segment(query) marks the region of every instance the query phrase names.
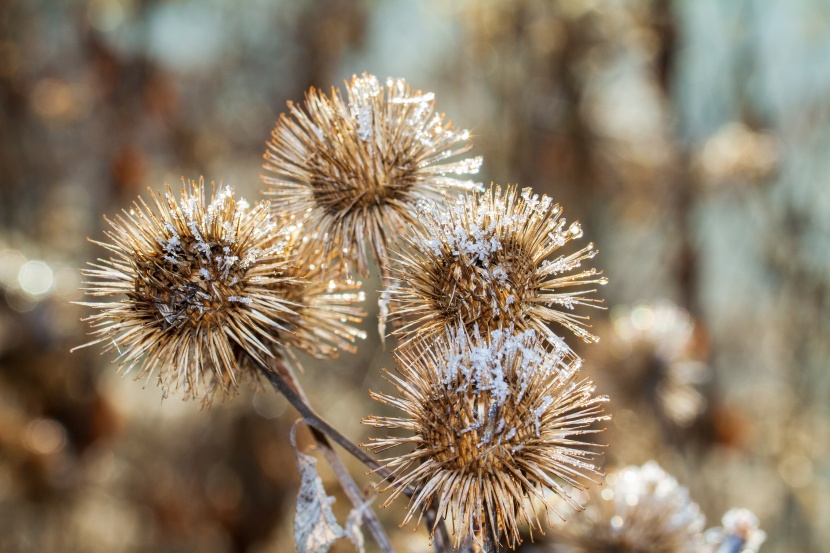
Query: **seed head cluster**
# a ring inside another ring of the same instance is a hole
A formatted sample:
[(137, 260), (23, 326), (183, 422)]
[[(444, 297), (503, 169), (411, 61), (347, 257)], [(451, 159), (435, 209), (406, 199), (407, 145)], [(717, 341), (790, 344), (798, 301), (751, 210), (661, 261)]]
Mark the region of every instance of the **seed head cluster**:
[(484, 527), (489, 527), (496, 542), (502, 537), (511, 548), (519, 542), (519, 522), (541, 530), (541, 525), (530, 500), (554, 510), (545, 492), (551, 491), (575, 507), (580, 507), (569, 490), (581, 488), (600, 472), (591, 461), (596, 455), (595, 446), (580, 437), (599, 431), (591, 425), (607, 418), (601, 414), (605, 397), (595, 396), (592, 382), (580, 379), (577, 365), (567, 365), (562, 355), (545, 348), (532, 329), (516, 333), (513, 328), (495, 330), (486, 336), (469, 334), (461, 327), (430, 343), (418, 342), (397, 351), (398, 374), (387, 375), (400, 394), (395, 396), (373, 392), (372, 397), (403, 412), (404, 418), (370, 417), (363, 422), (378, 427), (408, 432), (405, 436), (373, 440), (369, 448), (377, 452), (400, 446), (414, 446), (414, 450), (383, 460), (395, 476), (394, 491), (385, 503), (390, 504), (407, 486), (414, 489), (404, 524), (431, 505), (437, 505), (438, 516), (453, 521), (456, 549), (470, 536), (481, 537)]
[(521, 523), (541, 532), (540, 508), (549, 516), (558, 500), (580, 509), (578, 493), (602, 474), (595, 461), (602, 448), (591, 441), (603, 420), (604, 396), (596, 396), (593, 383), (580, 375), (581, 360), (551, 326), (555, 322), (589, 343), (598, 339), (587, 330), (587, 317), (574, 311), (579, 305), (597, 306), (590, 285), (606, 283), (598, 270), (580, 268), (597, 253), (592, 244), (560, 255), (560, 249), (583, 234), (578, 223), (567, 224), (550, 198), (511, 186), (484, 188), (463, 176), (477, 173), (482, 158), (463, 157), (470, 149), (469, 134), (435, 111), (434, 95), (410, 88), (401, 78), (381, 82), (365, 73), (328, 96), (312, 88), (302, 108), (289, 103), (289, 114), (281, 115), (265, 154), (269, 199), (250, 208), (224, 187), (207, 197), (204, 182), (190, 182), (176, 199), (169, 187), (146, 204), (142, 199), (109, 223), (108, 242), (96, 242), (111, 254), (86, 270), (87, 293), (104, 301), (84, 303), (99, 311), (89, 318), (94, 343), (118, 352), (117, 360), (126, 371), (157, 378), (166, 391), (183, 389), (185, 397), (203, 396), (208, 403), (217, 391), (230, 393), (241, 381), (268, 369), (269, 357), (290, 355), (291, 346), (321, 358), (353, 350), (363, 316), (360, 284), (351, 278), (352, 269), (368, 275), (370, 257), (379, 265), (386, 284), (381, 296), (381, 334), (387, 312), (401, 344), (396, 351), (397, 373), (387, 373), (398, 394), (372, 393), (372, 397), (401, 411), (398, 417), (369, 416), (365, 423), (397, 434), (371, 440), (368, 449), (397, 452), (381, 462), (390, 470), (387, 505), (403, 493), (412, 494), (403, 524), (430, 508), (438, 509), (433, 532), (442, 521), (451, 522), (456, 549), (473, 539), (519, 545)]
[(477, 173), (482, 161), (480, 157), (457, 159), (471, 148), (468, 131), (458, 129), (435, 109), (434, 94), (412, 89), (403, 79), (389, 79), (382, 85), (375, 76), (364, 73), (347, 84), (345, 99), (339, 90), (333, 90), (330, 97), (318, 90), (310, 89), (303, 109), (289, 102), (289, 115), (281, 114), (265, 155), (267, 175), (263, 177), (275, 213), (300, 217), (309, 212), (312, 227), (319, 230), (324, 248), (341, 250), (343, 259), (356, 266), (360, 274), (368, 275), (367, 247), (377, 262), (385, 266), (388, 244), (405, 228), (417, 225), (414, 207), (418, 201), (439, 199), (448, 190), (470, 190), (479, 187), (478, 183), (457, 177)]

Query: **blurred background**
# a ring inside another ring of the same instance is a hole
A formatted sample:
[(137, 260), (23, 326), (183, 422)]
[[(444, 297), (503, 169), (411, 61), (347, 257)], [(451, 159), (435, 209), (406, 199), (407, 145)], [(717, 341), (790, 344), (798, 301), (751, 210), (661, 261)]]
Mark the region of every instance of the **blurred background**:
[[(208, 410), (163, 395), (155, 385), (121, 377), (97, 350), (68, 351), (85, 340), (87, 310), (69, 302), (81, 299), (79, 267), (103, 253), (85, 239), (102, 237), (103, 215), (116, 213), (149, 187), (178, 186), (181, 177), (224, 180), (249, 200), (259, 198), (263, 144), (287, 100), (300, 101), (310, 85), (327, 89), (362, 71), (401, 78), (436, 95), (439, 109), (471, 133), (485, 161), (481, 181), (527, 185), (553, 196), (602, 251), (596, 261), (611, 281), (602, 291), (608, 311), (592, 313), (601, 343), (581, 350), (601, 392), (611, 394), (607, 468), (656, 460), (685, 485), (713, 527), (730, 506), (755, 510), (769, 538), (762, 553), (830, 551), (830, 118), (830, 3), (821, 0), (693, 1), (531, 0), (429, 1), (253, 0), (0, 0), (0, 552), (293, 552), (291, 527), (298, 478), (287, 434), (296, 415), (277, 394), (245, 392)], [(379, 372), (393, 363), (375, 336), (378, 280), (366, 280), (369, 337), (357, 353), (326, 364), (307, 363), (303, 380), (315, 407), (356, 443), (376, 434), (359, 420), (378, 410), (366, 389), (388, 389)], [(399, 552), (429, 552), (424, 528), (399, 530), (404, 501), (381, 512)], [(348, 502), (320, 463), (337, 515), (346, 516)], [(350, 463), (351, 473), (368, 487), (363, 468)]]

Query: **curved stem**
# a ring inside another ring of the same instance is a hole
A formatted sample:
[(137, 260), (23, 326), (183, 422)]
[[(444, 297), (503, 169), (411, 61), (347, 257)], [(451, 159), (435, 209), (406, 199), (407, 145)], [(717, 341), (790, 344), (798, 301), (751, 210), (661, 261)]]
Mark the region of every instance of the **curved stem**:
[(260, 371), (277, 390), (284, 396), (306, 421), (307, 424), (332, 440), (340, 446), (359, 461), (383, 478), (390, 481), (395, 480), (390, 471), (381, 465), (314, 412), (308, 404), (298, 384), (280, 360), (275, 360), (276, 372), (260, 366)]
[[(279, 359), (274, 359), (274, 372), (258, 363), (259, 370), (268, 380), (303, 416), (306, 423), (310, 426), (312, 434), (320, 449), (321, 453), (333, 470), (345, 493), (355, 507), (361, 506), (366, 499), (334, 450), (326, 435), (330, 431), (340, 439), (332, 438), (365, 464), (362, 458), (355, 455), (355, 451), (377, 466), (377, 463), (315, 414), (304, 400), (304, 394), (299, 384)], [(364, 522), (377, 543), (382, 553), (395, 553), (384, 530), (373, 509), (368, 508), (363, 511)], [(327, 430), (325, 433), (318, 425)]]
[[(393, 484), (395, 479), (393, 474), (315, 413), (309, 405), (305, 394), (298, 381), (280, 359), (273, 358), (274, 371), (258, 364), (260, 371), (274, 388), (282, 394), (301, 415), (304, 421), (310, 428), (313, 436), (321, 447), (321, 452), (333, 469), (338, 479), (355, 507), (362, 503), (363, 498), (358, 489), (354, 499), (348, 489), (357, 490), (356, 486), (329, 442), (328, 437), (383, 479)], [(384, 553), (392, 551), (387, 538), (372, 509), (366, 509), (364, 516), (364, 520)], [(436, 553), (451, 553), (452, 549), (444, 521), (438, 522), (433, 542)], [(425, 514), (429, 528), (434, 526), (437, 514), (434, 507), (430, 505)], [(407, 496), (413, 496), (414, 490), (407, 486), (402, 492)], [(385, 549), (380, 540), (385, 539), (389, 549)], [(382, 533), (382, 538), (377, 538)]]

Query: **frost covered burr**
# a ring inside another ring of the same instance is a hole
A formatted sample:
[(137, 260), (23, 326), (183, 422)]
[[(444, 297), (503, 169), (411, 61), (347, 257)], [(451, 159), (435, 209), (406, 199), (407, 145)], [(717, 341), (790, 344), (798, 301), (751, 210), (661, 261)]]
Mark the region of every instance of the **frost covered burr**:
[[(117, 351), (116, 359), (125, 373), (136, 371), (136, 378), (157, 376), (165, 392), (182, 389), (185, 397), (203, 396), (208, 404), (216, 392), (230, 393), (241, 381), (257, 373), (247, 367), (249, 361), (261, 364), (287, 345), (296, 345), (313, 353), (330, 354), (319, 319), (355, 315), (347, 304), (361, 298), (341, 295), (328, 311), (316, 304), (309, 313), (309, 304), (327, 301), (318, 290), (308, 288), (305, 272), (295, 261), (291, 229), (272, 218), (266, 201), (249, 209), (245, 200), (236, 201), (230, 188), (214, 189), (208, 200), (203, 182), (190, 182), (181, 192), (178, 201), (168, 186), (165, 193), (153, 192), (151, 206), (139, 198), (129, 210), (109, 221), (108, 242), (92, 241), (108, 250), (112, 257), (100, 260), (82, 273), (88, 278), (86, 294), (105, 300), (81, 303), (99, 311), (88, 318), (94, 339), (82, 347), (100, 343), (106, 351)], [(347, 338), (352, 337), (344, 322), (334, 326)]]
[(447, 326), (462, 326), (471, 332), (474, 326), (485, 332), (512, 325), (519, 330), (534, 330), (556, 349), (568, 349), (550, 327), (550, 323), (558, 323), (589, 342), (598, 340), (586, 329), (588, 317), (571, 312), (577, 305), (595, 305), (602, 301), (588, 296), (596, 291), (584, 287), (607, 282), (598, 270), (580, 268), (597, 253), (592, 243), (574, 252), (556, 255), (567, 243), (583, 236), (579, 223), (567, 224), (560, 209), (549, 197), (533, 194), (531, 189), (508, 186), (504, 192), (497, 184), (484, 193), (461, 195), (456, 201), (435, 205), (421, 204), (418, 216), (422, 224), (404, 238), (405, 248), (395, 254), (387, 292), (390, 298), (390, 318), (401, 326), (394, 332), (407, 341), (414, 337), (441, 335)]
[(658, 466), (653, 460), (640, 467), (632, 466), (609, 474), (607, 478), (608, 486), (591, 492), (585, 511), (574, 515), (557, 533), (553, 549), (554, 553), (700, 553), (703, 543), (702, 532), (705, 520), (697, 504), (689, 498), (688, 490)]
[(412, 451), (382, 460), (395, 477), (387, 506), (408, 487), (414, 489), (404, 524), (431, 505), (437, 508), (438, 517), (451, 521), (456, 549), (469, 538), (481, 540), (488, 527), (494, 539), (514, 548), (520, 542), (519, 523), (542, 530), (534, 503), (552, 511), (551, 492), (577, 508), (572, 489), (583, 489), (599, 472), (592, 460), (598, 455), (596, 446), (582, 437), (600, 431), (595, 423), (608, 419), (602, 413), (605, 396), (595, 396), (592, 382), (578, 379), (577, 366), (568, 365), (561, 354), (545, 349), (532, 329), (514, 333), (513, 329), (495, 330), (487, 337), (467, 333), (462, 327), (437, 338), (433, 344), (420, 341), (397, 350), (398, 374), (387, 375), (398, 391), (398, 396), (372, 392), (372, 397), (401, 411), (404, 417), (370, 417), (363, 422), (376, 427), (404, 431), (402, 436), (373, 439), (368, 448), (378, 453), (398, 446), (413, 447)]
[(459, 158), (472, 148), (468, 131), (456, 127), (435, 109), (434, 94), (412, 89), (404, 80), (389, 78), (383, 85), (375, 76), (364, 73), (347, 84), (345, 99), (339, 90), (333, 90), (330, 97), (312, 88), (302, 108), (288, 102), (289, 114), (281, 114), (265, 154), (267, 174), (263, 178), (275, 212), (300, 217), (309, 214), (311, 228), (317, 229), (325, 247), (343, 253), (343, 259), (356, 266), (360, 274), (368, 275), (367, 247), (380, 265), (385, 265), (387, 246), (406, 226), (418, 224), (414, 208), (417, 201), (438, 199), (448, 191), (477, 189), (481, 184), (464, 179), (464, 175), (478, 173), (481, 157)]

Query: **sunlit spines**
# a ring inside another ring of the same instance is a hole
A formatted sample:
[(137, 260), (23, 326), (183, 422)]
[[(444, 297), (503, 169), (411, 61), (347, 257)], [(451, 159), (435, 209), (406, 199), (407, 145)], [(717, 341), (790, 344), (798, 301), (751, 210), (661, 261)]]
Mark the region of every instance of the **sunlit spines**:
[(347, 84), (345, 98), (337, 89), (329, 96), (315, 89), (310, 90), (302, 108), (289, 102), (289, 115), (281, 114), (265, 154), (267, 175), (263, 176), (275, 212), (299, 218), (308, 215), (311, 226), (319, 231), (325, 248), (339, 252), (346, 268), (353, 263), (362, 275), (368, 275), (367, 247), (377, 263), (386, 264), (388, 244), (406, 227), (419, 224), (413, 209), (418, 200), (439, 200), (447, 191), (477, 189), (481, 184), (458, 177), (478, 172), (482, 158), (457, 159), (471, 149), (468, 131), (456, 129), (442, 114), (436, 113), (434, 95), (413, 89), (401, 79), (388, 79), (383, 86), (376, 77), (364, 73)]
[(391, 316), (400, 327), (394, 332), (404, 340), (441, 334), (446, 326), (463, 325), (469, 332), (475, 326), (484, 332), (510, 325), (522, 330), (534, 329), (555, 348), (566, 349), (564, 342), (550, 327), (550, 323), (559, 323), (586, 341), (598, 340), (587, 329), (587, 316), (574, 314), (571, 310), (580, 305), (594, 306), (603, 301), (589, 296), (596, 291), (584, 287), (606, 282), (599, 271), (581, 269), (582, 263), (593, 258), (597, 253), (592, 243), (576, 252), (554, 256), (568, 242), (583, 236), (579, 223), (568, 224), (561, 217), (561, 209), (546, 196), (534, 195), (528, 187), (520, 193), (516, 187), (508, 186), (505, 192), (498, 186), (493, 186), (482, 194), (461, 195), (457, 200), (436, 205), (420, 203), (418, 215), (422, 226), (409, 232), (404, 239), (405, 247), (395, 253), (387, 282)]
[(364, 423), (401, 432), (405, 435), (374, 439), (368, 449), (379, 452), (400, 446), (414, 447), (413, 451), (382, 460), (396, 477), (387, 506), (408, 486), (415, 490), (403, 523), (407, 523), (432, 504), (437, 507), (438, 516), (451, 522), (456, 548), (469, 538), (480, 538), (487, 519), (506, 544), (514, 548), (520, 541), (519, 524), (526, 523), (534, 530), (543, 530), (532, 503), (556, 512), (547, 494), (552, 492), (578, 509), (571, 490), (582, 489), (600, 473), (591, 460), (598, 455), (595, 446), (581, 437), (600, 431), (595, 424), (608, 418), (602, 414), (605, 397), (595, 395), (592, 382), (579, 379), (578, 367), (568, 364), (563, 355), (545, 348), (532, 329), (515, 333), (513, 328), (495, 331), (488, 336), (470, 335), (463, 329), (451, 331), (433, 341), (419, 341), (397, 351), (398, 374), (387, 374), (399, 394), (372, 393), (372, 397), (401, 411), (404, 417), (369, 417)]
[(289, 318), (289, 331), (285, 337), (287, 343), (304, 351), (317, 358), (333, 358), (339, 356), (340, 351), (355, 353), (357, 339), (365, 339), (366, 335), (358, 326), (366, 315), (361, 306), (365, 299), (360, 282), (341, 274), (336, 253), (327, 250), (319, 242), (317, 233), (306, 228), (304, 219), (287, 224), (288, 241), (286, 254), (294, 261), (286, 271), (286, 275), (301, 279), (305, 285), (290, 289), (287, 299), (296, 313)]
[(100, 311), (88, 318), (94, 339), (85, 346), (101, 343), (106, 351), (117, 350), (117, 360), (124, 372), (136, 371), (136, 378), (157, 376), (165, 392), (182, 389), (186, 397), (204, 396), (208, 403), (216, 390), (228, 393), (249, 373), (241, 367), (247, 358), (263, 364), (279, 341), (274, 337), (286, 329), (289, 315), (293, 313), (283, 294), (273, 294), (274, 287), (283, 289), (302, 284), (283, 274), (292, 260), (283, 256), (287, 237), (275, 227), (265, 202), (247, 210), (244, 200), (237, 203), (230, 188), (215, 188), (207, 203), (204, 182), (191, 182), (184, 187), (178, 200), (168, 186), (166, 193), (153, 192), (151, 206), (139, 198), (131, 208), (109, 221), (108, 242), (95, 242), (109, 251), (112, 257), (93, 263), (86, 271), (86, 294), (109, 301), (82, 303)]

